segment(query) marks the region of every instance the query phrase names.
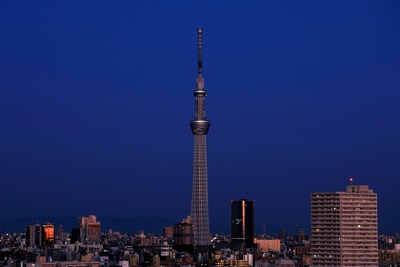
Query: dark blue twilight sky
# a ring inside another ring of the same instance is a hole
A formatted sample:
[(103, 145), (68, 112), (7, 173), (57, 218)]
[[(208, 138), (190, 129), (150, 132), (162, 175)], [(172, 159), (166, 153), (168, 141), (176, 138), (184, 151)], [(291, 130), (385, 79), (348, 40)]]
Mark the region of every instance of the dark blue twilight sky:
[(379, 195), (379, 224), (381, 232), (400, 231), (400, 212), (398, 208), (400, 183), (400, 3), (395, 1), (86, 1), (0, 1), (0, 8), (0, 219), (34, 216), (88, 215), (129, 217), (159, 216), (178, 221), (190, 213), (193, 138), (189, 126), (193, 114), (197, 51), (196, 27), (204, 27), (204, 77), (207, 91), (207, 115), (212, 124), (208, 137), (209, 191), (211, 230), (229, 230), (229, 206), (232, 199), (246, 198), (255, 200), (257, 225), (266, 225), (267, 231), (275, 226), (299, 225), (309, 230), (310, 194), (315, 191), (343, 191), (351, 175), (357, 183), (368, 183)]

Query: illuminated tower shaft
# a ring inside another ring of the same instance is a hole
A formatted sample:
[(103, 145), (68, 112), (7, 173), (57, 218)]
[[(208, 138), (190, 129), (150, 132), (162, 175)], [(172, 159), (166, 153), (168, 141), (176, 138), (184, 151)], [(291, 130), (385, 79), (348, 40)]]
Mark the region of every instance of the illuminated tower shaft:
[(198, 28), (198, 75), (196, 79), (196, 87), (194, 91), (195, 101), (195, 109), (194, 120), (190, 121), (191, 130), (194, 136), (194, 151), (193, 174), (191, 213), (191, 224), (193, 222), (195, 245), (200, 252), (206, 252), (210, 243), (209, 210), (208, 212), (208, 185), (207, 162), (206, 138), (210, 125), (210, 121), (206, 120), (205, 111), (205, 101), (206, 91), (204, 88), (204, 79), (202, 76), (202, 29)]

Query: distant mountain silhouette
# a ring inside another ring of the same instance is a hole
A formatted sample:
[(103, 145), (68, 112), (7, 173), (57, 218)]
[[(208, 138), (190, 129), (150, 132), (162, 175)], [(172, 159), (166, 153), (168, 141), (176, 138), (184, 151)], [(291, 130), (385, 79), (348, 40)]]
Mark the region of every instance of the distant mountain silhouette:
[[(101, 226), (102, 232), (106, 232), (111, 229), (122, 233), (133, 234), (142, 230), (146, 233), (162, 234), (164, 226), (170, 226), (179, 222), (180, 221), (174, 221), (166, 218), (158, 217), (130, 217), (126, 218), (110, 217), (102, 217), (98, 216), (97, 220), (101, 222)], [(31, 225), (37, 223), (42, 224), (40, 223), (50, 222), (54, 224), (56, 233), (58, 232), (59, 225), (63, 226), (64, 231), (71, 232), (71, 228), (77, 227), (77, 220), (78, 216), (67, 216), (63, 217), (31, 217), (11, 219), (0, 220), (0, 233), (4, 233), (25, 232), (25, 225)]]

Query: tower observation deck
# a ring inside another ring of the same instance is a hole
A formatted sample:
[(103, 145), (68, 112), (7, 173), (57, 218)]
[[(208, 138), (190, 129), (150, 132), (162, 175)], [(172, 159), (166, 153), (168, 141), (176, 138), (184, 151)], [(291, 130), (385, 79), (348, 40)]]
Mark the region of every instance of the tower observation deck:
[(193, 223), (195, 247), (200, 252), (207, 252), (210, 244), (209, 210), (208, 209), (208, 182), (207, 159), (206, 138), (210, 125), (210, 121), (206, 119), (205, 104), (206, 91), (204, 87), (204, 79), (202, 75), (202, 36), (203, 30), (198, 27), (198, 72), (196, 80), (196, 87), (194, 91), (195, 105), (194, 119), (190, 121), (190, 125), (194, 138), (193, 179), (192, 190), (191, 213), (191, 223)]

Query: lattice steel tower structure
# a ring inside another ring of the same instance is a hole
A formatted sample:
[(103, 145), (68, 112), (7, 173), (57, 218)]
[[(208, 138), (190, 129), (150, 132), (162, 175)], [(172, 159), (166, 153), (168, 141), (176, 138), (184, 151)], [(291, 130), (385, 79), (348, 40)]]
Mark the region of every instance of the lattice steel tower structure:
[(209, 222), (208, 199), (208, 184), (207, 161), (206, 138), (210, 125), (210, 121), (206, 119), (205, 108), (205, 103), (206, 91), (204, 87), (204, 79), (202, 75), (202, 28), (197, 28), (198, 38), (198, 74), (196, 80), (196, 87), (194, 91), (195, 101), (195, 108), (194, 119), (190, 121), (191, 130), (194, 136), (194, 151), (193, 176), (191, 210), (191, 217), (190, 222), (193, 224), (195, 245), (199, 252), (207, 252), (210, 244), (210, 231)]

